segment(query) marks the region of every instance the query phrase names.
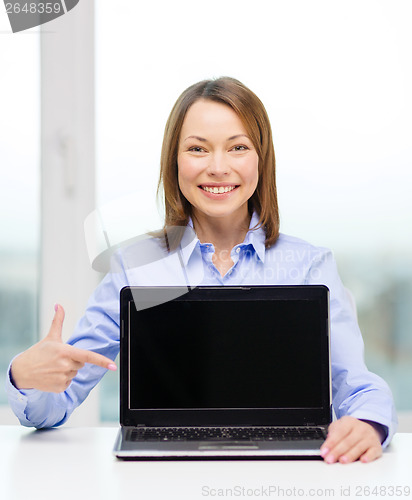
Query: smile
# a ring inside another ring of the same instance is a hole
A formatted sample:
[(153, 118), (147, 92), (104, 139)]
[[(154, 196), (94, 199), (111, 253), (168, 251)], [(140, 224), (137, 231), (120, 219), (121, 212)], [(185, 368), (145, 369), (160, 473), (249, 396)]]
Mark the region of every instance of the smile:
[(233, 186), (218, 186), (220, 187), (214, 186), (215, 187), (207, 186), (200, 186), (203, 190), (210, 193), (217, 194), (227, 193), (234, 190), (237, 186), (235, 185), (231, 185)]

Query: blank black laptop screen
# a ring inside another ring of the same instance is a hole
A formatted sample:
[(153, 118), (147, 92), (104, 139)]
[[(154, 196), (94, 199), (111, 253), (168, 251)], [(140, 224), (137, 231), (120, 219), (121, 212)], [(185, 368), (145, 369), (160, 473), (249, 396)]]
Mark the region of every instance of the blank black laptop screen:
[(319, 335), (321, 318), (320, 307), (316, 301), (304, 300), (248, 301), (246, 314), (242, 302), (229, 300), (217, 301), (170, 301), (138, 312), (130, 302), (129, 359), (129, 409), (155, 409), (308, 408), (318, 408), (322, 406), (321, 340)]

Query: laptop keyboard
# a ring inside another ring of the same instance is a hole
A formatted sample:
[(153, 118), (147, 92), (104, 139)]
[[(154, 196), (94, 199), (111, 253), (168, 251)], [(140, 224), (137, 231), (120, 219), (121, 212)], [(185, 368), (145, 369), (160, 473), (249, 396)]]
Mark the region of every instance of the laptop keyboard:
[(283, 441), (323, 439), (325, 436), (320, 428), (288, 427), (253, 427), (152, 427), (145, 427), (132, 429), (127, 440), (136, 441), (198, 441), (202, 440), (211, 441), (215, 440), (252, 441)]

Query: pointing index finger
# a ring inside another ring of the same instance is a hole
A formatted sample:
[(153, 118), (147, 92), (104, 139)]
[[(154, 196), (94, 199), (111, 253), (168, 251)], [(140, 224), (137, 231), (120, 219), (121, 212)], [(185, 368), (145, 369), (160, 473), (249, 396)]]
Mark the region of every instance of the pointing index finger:
[(92, 351), (77, 348), (73, 346), (69, 346), (70, 348), (70, 357), (74, 360), (83, 363), (87, 363), (102, 367), (110, 370), (114, 371), (118, 368), (111, 359)]

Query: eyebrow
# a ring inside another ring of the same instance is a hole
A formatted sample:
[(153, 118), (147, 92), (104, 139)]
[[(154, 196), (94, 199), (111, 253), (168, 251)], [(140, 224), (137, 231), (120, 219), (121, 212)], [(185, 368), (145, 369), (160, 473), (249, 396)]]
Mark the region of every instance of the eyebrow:
[[(237, 134), (239, 135), (235, 135), (228, 138), (227, 141), (230, 141), (236, 139), (240, 137), (245, 137), (250, 140), (250, 138), (245, 134)], [(188, 136), (185, 140), (185, 141), (192, 138), (198, 140), (202, 142), (207, 142), (207, 139), (197, 136), (195, 136), (191, 135), (193, 136)]]

